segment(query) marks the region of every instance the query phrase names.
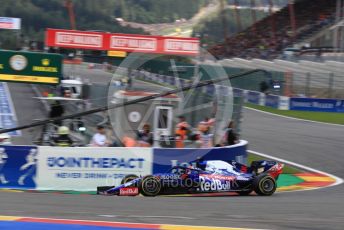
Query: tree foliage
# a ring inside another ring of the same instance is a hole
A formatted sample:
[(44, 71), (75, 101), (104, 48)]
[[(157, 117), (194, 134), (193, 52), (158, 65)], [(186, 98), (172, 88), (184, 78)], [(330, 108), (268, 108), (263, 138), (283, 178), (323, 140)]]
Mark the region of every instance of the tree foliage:
[[(122, 18), (128, 21), (133, 21), (143, 23), (152, 23), (171, 22), (180, 18), (190, 18), (209, 0), (114, 0), (73, 0), (77, 29), (82, 30), (98, 30), (123, 33), (143, 33), (142, 29), (135, 29), (128, 27), (122, 27), (114, 18)], [(22, 19), (22, 29), (19, 36), (13, 31), (0, 30), (0, 48), (15, 48), (17, 36), (23, 40), (32, 40), (43, 41), (44, 33), (45, 28), (50, 28), (71, 29), (67, 8), (64, 5), (64, 0), (1, 0), (0, 13), (0, 17), (17, 17)]]
[[(224, 40), (224, 30), (222, 21), (222, 17), (216, 16), (215, 17), (211, 17), (201, 22), (196, 26), (194, 28), (194, 33), (200, 34), (203, 42), (209, 45), (215, 44), (219, 42)], [(236, 22), (236, 15), (234, 10), (230, 9), (226, 9), (225, 13), (225, 17), (227, 22), (227, 36), (230, 36), (239, 32), (240, 31)], [(251, 14), (251, 10), (245, 9), (239, 11), (240, 13), (240, 18), (241, 22), (242, 30), (248, 27), (253, 24), (253, 20)], [(268, 13), (261, 11), (257, 11), (256, 14), (257, 21), (268, 15)]]

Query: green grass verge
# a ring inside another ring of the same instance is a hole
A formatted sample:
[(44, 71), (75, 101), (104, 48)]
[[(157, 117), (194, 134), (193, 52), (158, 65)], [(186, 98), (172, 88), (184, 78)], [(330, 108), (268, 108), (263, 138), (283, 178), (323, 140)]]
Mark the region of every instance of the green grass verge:
[(257, 109), (263, 111), (281, 115), (297, 118), (314, 121), (325, 122), (327, 123), (338, 124), (344, 125), (344, 113), (319, 112), (302, 111), (284, 110), (280, 110), (264, 106), (257, 105), (249, 103), (246, 103), (245, 106), (251, 108)]
[[(284, 165), (283, 172), (283, 174), (292, 174), (304, 172), (303, 170), (287, 165)], [(248, 156), (247, 161), (249, 166), (250, 165), (252, 161), (262, 160), (266, 160), (267, 159), (262, 157), (249, 152), (248, 151)]]

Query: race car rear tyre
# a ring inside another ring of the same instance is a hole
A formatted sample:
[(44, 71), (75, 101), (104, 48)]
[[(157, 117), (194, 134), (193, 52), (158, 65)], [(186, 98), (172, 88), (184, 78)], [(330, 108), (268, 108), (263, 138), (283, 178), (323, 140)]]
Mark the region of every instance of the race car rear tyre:
[(139, 185), (139, 189), (141, 194), (145, 196), (155, 196), (159, 194), (162, 188), (161, 183), (159, 179), (153, 176), (145, 176), (141, 181)]
[[(133, 174), (128, 174), (130, 175), (126, 175), (121, 181), (121, 185), (129, 182), (133, 180), (138, 178), (138, 176)], [(133, 187), (135, 186), (131, 186), (129, 187)]]
[(277, 186), (275, 179), (269, 175), (265, 174), (261, 174), (254, 179), (253, 184), (254, 191), (259, 195), (265, 196), (269, 196), (273, 194), (276, 190)]

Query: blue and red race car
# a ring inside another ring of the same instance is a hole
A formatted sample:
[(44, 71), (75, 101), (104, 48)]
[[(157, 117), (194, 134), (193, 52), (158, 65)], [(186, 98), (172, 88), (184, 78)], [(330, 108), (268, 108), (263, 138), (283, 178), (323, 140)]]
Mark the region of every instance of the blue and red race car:
[(169, 195), (178, 194), (193, 194), (202, 193), (225, 192), (236, 192), (241, 195), (249, 195), (253, 190), (256, 194), (266, 196), (272, 195), (276, 190), (277, 186), (276, 181), (282, 172), (283, 165), (274, 161), (269, 161), (265, 160), (252, 162), (251, 166), (247, 166), (234, 161), (228, 162), (219, 160), (205, 161), (199, 161), (194, 162), (195, 167), (187, 167), (177, 166), (173, 167), (166, 173), (160, 173), (143, 177), (135, 175), (126, 175), (119, 186), (103, 186), (97, 188), (97, 194), (108, 195), (137, 195), (140, 193), (145, 196)]

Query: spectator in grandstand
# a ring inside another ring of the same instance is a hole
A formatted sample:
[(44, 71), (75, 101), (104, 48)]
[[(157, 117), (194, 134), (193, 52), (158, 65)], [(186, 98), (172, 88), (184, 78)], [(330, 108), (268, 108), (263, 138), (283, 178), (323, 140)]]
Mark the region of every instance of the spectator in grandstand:
[(183, 148), (184, 146), (184, 142), (187, 138), (187, 136), (190, 131), (190, 127), (186, 120), (184, 116), (180, 115), (179, 117), (178, 115), (179, 122), (176, 127), (175, 136), (176, 134), (176, 148)]
[(136, 147), (137, 145), (137, 144), (135, 139), (128, 136), (124, 136), (122, 140), (123, 146), (126, 147)]
[(146, 123), (146, 124), (143, 125), (143, 129), (138, 131), (137, 134), (137, 145), (140, 147), (151, 147), (153, 144), (153, 134), (150, 130), (150, 125)]
[(253, 58), (273, 59), (279, 56), (282, 50), (291, 44), (296, 39), (311, 35), (314, 31), (318, 31), (322, 27), (327, 26), (335, 20), (336, 1), (334, 0), (327, 1), (319, 0), (315, 0), (311, 1), (297, 1), (294, 5), (296, 27), (294, 32), (291, 27), (289, 7), (286, 7), (277, 12), (266, 17), (249, 28), (232, 37), (226, 39), (225, 43), (217, 45), (211, 48), (210, 52), (218, 58), (228, 57)]
[(214, 118), (205, 117), (204, 120), (199, 123), (199, 125), (204, 125), (208, 127), (210, 132), (213, 126), (214, 126), (215, 120)]
[(222, 145), (226, 146), (231, 145), (233, 145), (239, 142), (238, 137), (234, 130), (234, 122), (232, 121), (230, 121), (226, 129), (225, 136), (224, 136)]
[(95, 147), (105, 147), (109, 145), (110, 143), (107, 139), (106, 135), (106, 131), (104, 127), (100, 125), (98, 126), (97, 127), (97, 133), (93, 135), (92, 140), (91, 138), (90, 146)]
[(58, 129), (58, 133), (57, 131), (58, 136), (52, 139), (51, 145), (61, 147), (69, 147), (73, 145), (73, 140), (70, 138), (69, 133), (70, 131), (68, 127), (64, 126), (60, 126)]
[(202, 148), (209, 148), (213, 147), (213, 136), (215, 136), (208, 131), (210, 131), (210, 127), (207, 125), (203, 124), (199, 124), (198, 129), (200, 133), (198, 143), (201, 149)]
[(181, 115), (179, 116), (178, 117), (179, 121), (177, 125), (177, 129), (184, 128), (189, 129), (190, 127), (186, 120), (187, 119), (183, 116)]

